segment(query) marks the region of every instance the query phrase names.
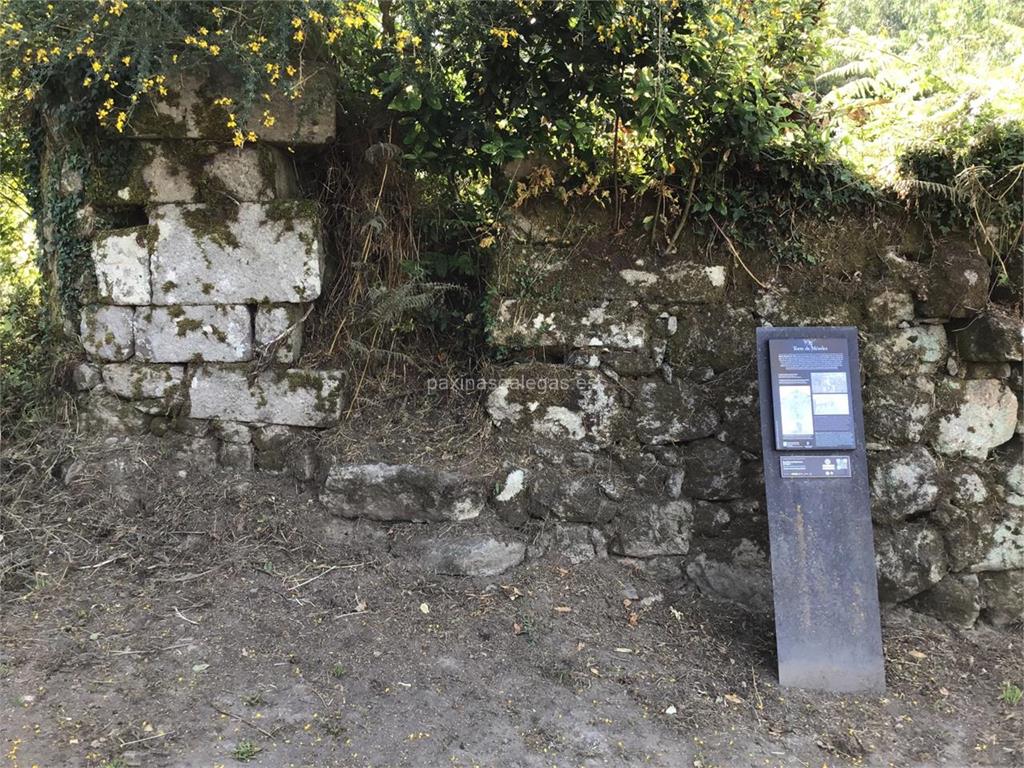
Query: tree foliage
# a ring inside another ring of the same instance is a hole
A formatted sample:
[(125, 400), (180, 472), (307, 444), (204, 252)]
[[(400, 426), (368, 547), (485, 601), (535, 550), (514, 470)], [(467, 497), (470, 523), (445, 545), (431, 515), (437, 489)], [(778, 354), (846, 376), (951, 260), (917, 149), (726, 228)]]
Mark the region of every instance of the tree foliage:
[(853, 166), (899, 194), (928, 219), (942, 227), (972, 228), (995, 263), (997, 276), (1006, 282), (1024, 254), (1024, 5), (993, 0), (852, 0), (834, 7), (834, 37), (826, 47), (827, 59), (818, 81), (823, 107), (833, 126), (836, 150)]
[(499, 167), (528, 155), (546, 157), (565, 170), (556, 187), (561, 194), (610, 197), (612, 188), (653, 191), (667, 200), (659, 216), (690, 194), (688, 210), (726, 213), (721, 181), (733, 169), (776, 163), (808, 169), (826, 157), (821, 125), (813, 118), (812, 77), (817, 61), (823, 0), (506, 0), (483, 3), (449, 0), (338, 2), (307, 0), (269, 3), (126, 0), (49, 4), (28, 0), (8, 0), (0, 22), (0, 73), (8, 93), (8, 111), (42, 101), (120, 132), (128, 129), (140, 102), (166, 97), (183, 72), (205, 67), (229, 74), (238, 87), (215, 100), (237, 145), (259, 139), (259, 125), (243, 129), (240, 114), (251, 110), (265, 124), (277, 118), (263, 107), (276, 90), (299, 99), (312, 62), (332, 62), (344, 87), (341, 104), (347, 113), (385, 123), (415, 169), (465, 181), (493, 178)]

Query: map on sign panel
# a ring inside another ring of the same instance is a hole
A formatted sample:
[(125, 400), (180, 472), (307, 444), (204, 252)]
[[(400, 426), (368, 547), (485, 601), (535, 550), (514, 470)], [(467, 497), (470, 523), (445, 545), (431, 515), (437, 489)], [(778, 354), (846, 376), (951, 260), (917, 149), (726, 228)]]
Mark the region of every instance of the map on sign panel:
[(769, 351), (774, 408), (775, 442), (776, 450), (842, 449), (855, 447), (854, 419), (852, 409), (849, 352), (846, 339), (841, 338), (779, 338), (769, 340)]

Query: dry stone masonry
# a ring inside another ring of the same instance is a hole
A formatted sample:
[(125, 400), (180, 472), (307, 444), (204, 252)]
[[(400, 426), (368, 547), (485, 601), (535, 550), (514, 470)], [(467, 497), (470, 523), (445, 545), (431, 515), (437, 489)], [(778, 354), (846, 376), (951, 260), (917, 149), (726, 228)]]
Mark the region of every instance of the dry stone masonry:
[(817, 264), (779, 270), (774, 262), (749, 253), (744, 257), (768, 280), (756, 286), (730, 252), (682, 245), (676, 254), (630, 256), (606, 246), (607, 221), (601, 214), (537, 201), (514, 213), (495, 269), (491, 341), (516, 361), (502, 369), (486, 405), (502, 436), (526, 446), (531, 458), (510, 466), (504, 488), (491, 502), (514, 526), (537, 520), (585, 529), (607, 540), (607, 552), (688, 579), (708, 594), (766, 611), (771, 606), (754, 354), (754, 329), (759, 325), (856, 325), (861, 331), (864, 394), (880, 595), (966, 627), (981, 619), (1003, 625), (1024, 619), (1024, 469), (1021, 458), (1022, 326), (1020, 315), (989, 300), (991, 267), (972, 243), (955, 235), (933, 242), (904, 219), (867, 223), (853, 219), (804, 226), (805, 244), (821, 252)]
[(742, 266), (726, 247), (709, 248), (686, 234), (674, 253), (656, 254), (637, 242), (610, 241), (608, 213), (534, 199), (509, 215), (490, 279), (489, 339), (501, 360), (485, 397), (496, 449), (510, 458), (498, 477), (465, 477), (423, 465), (337, 462), (306, 438), (338, 421), (349, 389), (345, 372), (301, 368), (303, 323), (324, 285), (317, 210), (301, 196), (289, 147), (330, 142), (334, 132), (333, 99), (315, 96), (300, 109), (278, 104), (276, 128), (256, 145), (234, 150), (200, 105), (208, 102), (200, 82), (144, 113), (132, 138), (112, 137), (86, 178), (69, 169), (59, 186), (79, 190), (86, 204), (79, 217), (91, 237), (91, 262), (79, 330), (86, 360), (74, 372), (84, 425), (100, 431), (160, 435), (173, 431), (193, 461), (286, 473), (311, 487), (326, 510), (341, 518), (442, 523), (447, 532), (497, 514), (508, 534), (422, 540), (409, 551), (441, 572), (488, 577), (547, 551), (575, 562), (611, 555), (692, 583), (709, 595), (765, 611), (771, 608), (753, 333), (760, 325), (854, 325), (861, 330), (863, 386), (880, 596), (968, 628), (981, 619), (1000, 626), (1024, 620), (1024, 469), (1021, 458), (1024, 341), (1018, 302), (992, 303), (989, 263), (972, 241), (954, 233), (933, 242), (904, 218), (865, 221), (852, 217), (801, 223), (803, 245), (817, 252), (817, 264), (781, 266), (769, 257), (745, 252)]
[(88, 360), (74, 373), (76, 387), (89, 393), (83, 408), (83, 419), (102, 429), (160, 432), (170, 427), (204, 440), (217, 438), (221, 463), (244, 467), (253, 465), (253, 431), (321, 427), (337, 422), (344, 398), (341, 373), (294, 368), (301, 354), (303, 321), (310, 305), (321, 293), (324, 268), (316, 206), (300, 197), (288, 145), (322, 143), (333, 137), (333, 100), (314, 101), (320, 111), (300, 113), (294, 105), (281, 105), (277, 127), (258, 145), (235, 149), (215, 130), (205, 130), (196, 110), (201, 101), (184, 90), (174, 105), (150, 105), (156, 114), (133, 139), (110, 139), (111, 152), (97, 154), (89, 179), (71, 178), (68, 183), (84, 186), (84, 220), (126, 221), (129, 225), (113, 229), (98, 227), (92, 232), (90, 301), (81, 309), (80, 336)]

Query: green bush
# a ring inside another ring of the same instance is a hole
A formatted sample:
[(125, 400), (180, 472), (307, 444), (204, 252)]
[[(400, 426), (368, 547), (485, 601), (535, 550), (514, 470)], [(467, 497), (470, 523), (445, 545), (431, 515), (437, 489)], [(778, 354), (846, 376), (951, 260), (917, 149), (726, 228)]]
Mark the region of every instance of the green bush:
[[(750, 212), (723, 190), (755, 169), (764, 177), (779, 173), (810, 188), (822, 179), (814, 169), (827, 157), (828, 146), (813, 113), (813, 77), (819, 57), (823, 0), (499, 0), (483, 3), (460, 0), (295, 0), (271, 3), (126, 0), (44, 4), (31, 0), (8, 0), (0, 17), (0, 74), (10, 111), (45, 103), (66, 119), (127, 131), (141, 103), (166, 96), (179, 71), (214, 69), (241, 86), (212, 100), (213, 114), (239, 145), (259, 139), (260, 124), (243, 124), (243, 111), (273, 122), (260, 105), (276, 91), (299, 98), (310, 67), (329, 64), (339, 76), (343, 112), (364, 131), (364, 147), (385, 141), (401, 147), (407, 167), (481, 204), (484, 218), (523, 195), (523, 187), (509, 189), (501, 168), (528, 155), (546, 160), (557, 172), (546, 190), (563, 198), (587, 196), (619, 203), (625, 194), (647, 195), (656, 202), (648, 219), (652, 243), (665, 243), (675, 221), (691, 216), (739, 220)], [(435, 261), (431, 269), (467, 272), (471, 265)]]

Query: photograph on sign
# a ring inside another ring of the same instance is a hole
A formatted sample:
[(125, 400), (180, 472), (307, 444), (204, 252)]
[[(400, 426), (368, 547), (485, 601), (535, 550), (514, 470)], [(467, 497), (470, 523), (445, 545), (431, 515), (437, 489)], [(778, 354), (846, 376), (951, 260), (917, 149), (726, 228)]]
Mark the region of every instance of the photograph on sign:
[(803, 436), (813, 434), (813, 411), (810, 387), (800, 386), (779, 387), (782, 430), (784, 435), (791, 436)]
[(850, 414), (849, 399), (846, 394), (814, 394), (812, 399), (813, 401), (813, 413), (816, 415), (846, 415)]
[(811, 383), (812, 391), (816, 393), (848, 393), (847, 380), (845, 372), (811, 372)]

